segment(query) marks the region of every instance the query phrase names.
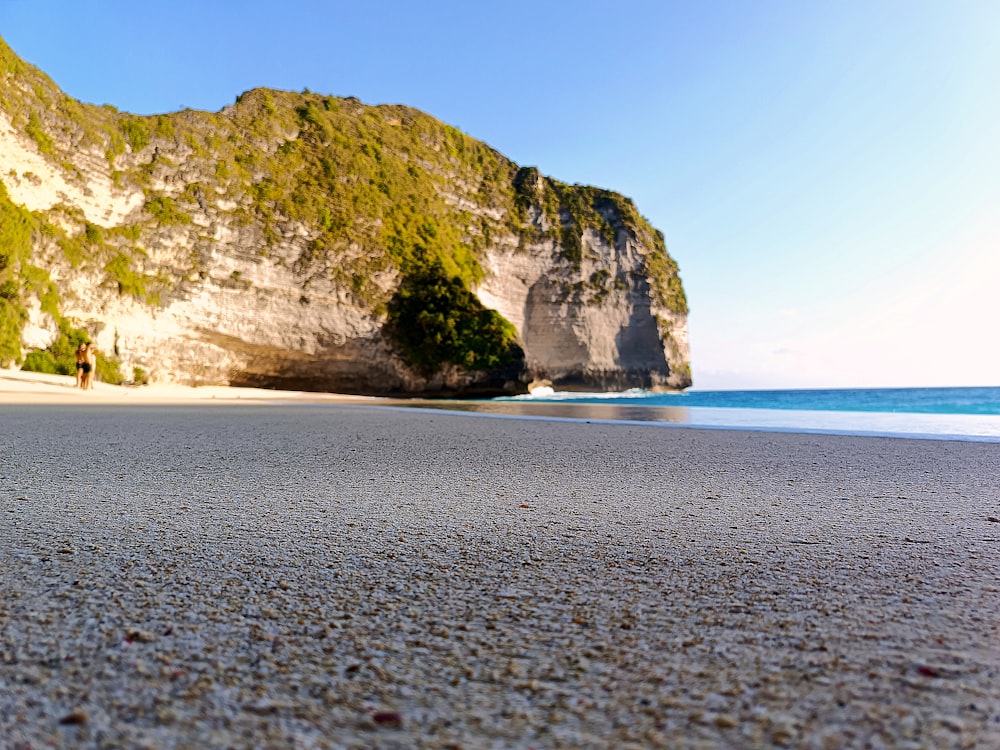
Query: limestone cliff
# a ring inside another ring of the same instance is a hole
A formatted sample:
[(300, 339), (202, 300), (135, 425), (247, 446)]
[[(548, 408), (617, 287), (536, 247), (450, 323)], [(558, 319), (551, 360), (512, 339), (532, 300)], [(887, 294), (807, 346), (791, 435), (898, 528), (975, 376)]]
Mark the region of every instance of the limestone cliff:
[[(487, 146), (416, 110), (306, 93), (252, 90), (218, 113), (188, 111), (143, 118), (74, 101), (0, 42), (0, 364), (57, 362), (75, 338), (89, 335), (126, 380), (142, 372), (159, 381), (238, 384), (376, 394), (470, 395), (521, 391), (534, 379), (577, 388), (684, 387), (690, 384), (685, 300), (676, 265), (666, 251), (662, 234), (650, 227), (628, 199), (606, 190), (565, 185), (514, 163)], [(441, 278), (420, 287), (468, 296), (460, 307), (403, 308), (399, 296), (430, 272)]]

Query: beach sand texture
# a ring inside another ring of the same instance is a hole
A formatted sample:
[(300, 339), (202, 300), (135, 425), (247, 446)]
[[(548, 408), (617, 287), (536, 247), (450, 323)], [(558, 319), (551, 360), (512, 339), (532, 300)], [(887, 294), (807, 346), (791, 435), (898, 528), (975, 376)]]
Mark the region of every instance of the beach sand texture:
[(579, 747), (1000, 747), (1000, 522), (1000, 448), (995, 444), (719, 431), (502, 419), (343, 405), (148, 406), (14, 403), (8, 398), (0, 415), (0, 747), (530, 748)]

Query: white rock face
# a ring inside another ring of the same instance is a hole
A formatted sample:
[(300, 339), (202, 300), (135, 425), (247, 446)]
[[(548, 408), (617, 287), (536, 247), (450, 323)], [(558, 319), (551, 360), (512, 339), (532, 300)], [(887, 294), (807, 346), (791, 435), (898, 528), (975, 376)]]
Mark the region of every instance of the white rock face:
[(74, 155), (74, 163), (84, 175), (84, 181), (70, 181), (63, 170), (49, 161), (31, 140), (17, 132), (6, 115), (0, 111), (0, 168), (3, 172), (0, 176), (14, 200), (32, 211), (46, 211), (61, 204), (81, 209), (87, 221), (99, 226), (108, 227), (120, 225), (127, 215), (141, 206), (144, 199), (142, 191), (117, 188), (112, 181), (102, 154), (79, 152)]
[(50, 315), (42, 310), (40, 302), (30, 297), (27, 304), (28, 320), (22, 332), (22, 344), (28, 349), (44, 349), (52, 344), (56, 337), (55, 323)]
[(687, 385), (674, 369), (688, 360), (686, 318), (670, 329), (683, 329), (683, 337), (672, 347), (664, 343), (661, 328), (669, 313), (655, 308), (647, 279), (637, 275), (644, 249), (624, 232), (619, 232), (614, 248), (595, 232), (586, 231), (583, 238), (584, 258), (579, 271), (571, 271), (559, 259), (559, 248), (550, 244), (531, 247), (528, 252), (512, 252), (501, 247), (487, 253), (488, 279), (475, 291), (484, 304), (500, 312), (518, 328), (523, 342), (528, 369), (536, 380), (546, 380), (564, 388), (605, 389), (680, 387)]

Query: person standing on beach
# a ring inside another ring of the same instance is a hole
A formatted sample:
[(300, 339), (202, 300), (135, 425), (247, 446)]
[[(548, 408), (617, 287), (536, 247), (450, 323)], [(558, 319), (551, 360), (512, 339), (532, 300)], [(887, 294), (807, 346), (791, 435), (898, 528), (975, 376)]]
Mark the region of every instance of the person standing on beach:
[(88, 343), (81, 342), (76, 351), (76, 386), (82, 389), (86, 389), (86, 378), (92, 368), (88, 356)]
[(93, 344), (88, 344), (86, 352), (86, 360), (87, 366), (85, 369), (84, 381), (85, 383), (84, 388), (88, 390), (92, 390), (96, 371), (96, 367), (97, 351)]

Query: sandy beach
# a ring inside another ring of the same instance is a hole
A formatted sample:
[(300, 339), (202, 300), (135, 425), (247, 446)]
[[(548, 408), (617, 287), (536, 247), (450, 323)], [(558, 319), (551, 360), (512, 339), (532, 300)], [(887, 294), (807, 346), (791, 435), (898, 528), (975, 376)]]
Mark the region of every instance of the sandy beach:
[(211, 401), (219, 403), (276, 402), (306, 401), (311, 402), (370, 403), (374, 400), (365, 397), (336, 394), (242, 388), (215, 385), (193, 386), (174, 384), (157, 384), (140, 386), (116, 385), (96, 382), (91, 390), (84, 391), (77, 387), (73, 377), (0, 368), (0, 404), (97, 405), (168, 405), (197, 404)]
[(1000, 448), (993, 444), (501, 419), (380, 407), (371, 399), (166, 387), (76, 392), (66, 377), (0, 373), (0, 747), (275, 748), (1000, 747)]

